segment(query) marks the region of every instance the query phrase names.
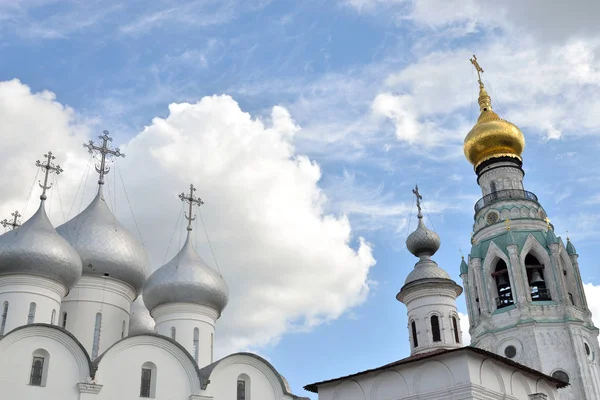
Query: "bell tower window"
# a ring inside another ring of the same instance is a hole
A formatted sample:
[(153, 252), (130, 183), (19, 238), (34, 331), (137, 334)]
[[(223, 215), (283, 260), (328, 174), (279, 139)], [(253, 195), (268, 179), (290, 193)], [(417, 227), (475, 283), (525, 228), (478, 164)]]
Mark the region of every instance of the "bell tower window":
[(543, 301), (551, 299), (549, 291), (546, 286), (546, 283), (544, 277), (544, 266), (535, 256), (528, 254), (525, 259), (525, 264), (532, 301)]
[(415, 321), (412, 321), (411, 324), (412, 337), (413, 341), (413, 346), (414, 348), (418, 347), (418, 341), (416, 325)]
[(458, 325), (456, 316), (452, 316), (452, 321), (454, 332), (455, 343), (460, 343), (460, 339), (459, 334)]
[(435, 315), (432, 315), (430, 319), (431, 324), (432, 336), (433, 342), (439, 342), (441, 341), (441, 337), (439, 321), (439, 317)]
[(498, 309), (500, 309), (514, 304), (513, 295), (508, 273), (508, 268), (506, 264), (503, 260), (499, 260), (496, 265), (495, 272), (492, 273), (492, 275), (495, 279), (498, 296), (496, 299), (496, 304)]

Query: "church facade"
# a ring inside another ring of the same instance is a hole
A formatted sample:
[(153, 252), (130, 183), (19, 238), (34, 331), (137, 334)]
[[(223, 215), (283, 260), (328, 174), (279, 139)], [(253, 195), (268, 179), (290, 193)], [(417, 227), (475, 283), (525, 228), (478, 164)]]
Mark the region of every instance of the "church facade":
[(39, 209), (31, 218), (19, 227), (16, 212), (11, 230), (0, 236), (0, 397), (13, 400), (121, 400), (147, 398), (170, 400), (283, 400), (302, 399), (292, 393), (284, 377), (268, 362), (259, 356), (251, 353), (237, 353), (214, 361), (213, 348), (216, 323), (228, 302), (229, 289), (221, 274), (206, 264), (197, 253), (190, 239), (194, 207), (201, 204), (191, 185), (189, 194), (181, 194), (180, 199), (188, 203), (188, 238), (176, 257), (149, 276), (147, 256), (142, 246), (119, 222), (108, 208), (103, 194), (104, 176), (108, 171), (105, 163), (107, 156), (121, 157), (121, 151), (109, 149), (110, 136), (105, 132), (100, 146), (90, 142), (86, 147), (100, 154), (98, 194), (85, 210), (55, 230), (46, 214), (45, 205), (49, 174), (63, 172), (50, 151), (43, 161), (36, 164), (44, 173)]
[[(463, 287), (458, 286), (431, 258), (441, 245), (438, 235), (424, 226), (420, 208), (418, 187), (414, 191), (419, 209), (417, 230), (407, 237), (407, 249), (419, 259), (396, 298), (407, 306), (411, 356), (393, 363), (353, 375), (310, 384), (304, 388), (319, 395), (319, 400), (460, 399), (563, 400), (600, 400), (600, 383), (598, 329), (593, 324), (580, 275), (577, 252), (569, 239), (565, 242), (554, 234), (554, 228), (536, 195), (525, 189), (521, 155), (525, 145), (524, 136), (517, 126), (500, 118), (493, 110), (490, 98), (481, 79), (482, 70), (474, 56), (471, 61), (478, 72), (480, 117), (464, 140), (465, 157), (473, 165), (483, 196), (475, 205), (472, 246), (468, 261), (462, 260), (460, 271)], [(463, 347), (455, 299), (464, 289), (469, 319), (470, 346)]]

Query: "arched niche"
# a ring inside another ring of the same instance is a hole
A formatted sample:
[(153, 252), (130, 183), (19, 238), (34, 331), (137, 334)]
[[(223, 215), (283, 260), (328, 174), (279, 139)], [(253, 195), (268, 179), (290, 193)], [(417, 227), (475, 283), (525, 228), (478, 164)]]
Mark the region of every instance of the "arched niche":
[(480, 381), (482, 386), (489, 390), (493, 392), (500, 393), (506, 393), (506, 389), (501, 375), (496, 365), (491, 360), (487, 359), (482, 362), (480, 369)]
[(337, 387), (335, 391), (333, 396), (333, 400), (366, 400), (365, 395), (360, 385), (355, 381), (351, 380), (347, 380), (340, 383)]
[(520, 399), (528, 399), (530, 394), (531, 394), (531, 390), (527, 381), (520, 371), (515, 371), (511, 377), (511, 393), (515, 398)]
[(443, 363), (439, 361), (427, 361), (419, 367), (414, 379), (414, 388), (415, 394), (424, 394), (450, 388), (454, 386), (455, 382), (454, 378), (449, 368)]
[(371, 395), (371, 399), (384, 400), (394, 400), (402, 398), (409, 395), (408, 386), (404, 377), (402, 374), (396, 371), (385, 371), (378, 375), (373, 385)]
[[(490, 313), (495, 310), (501, 308), (514, 304), (515, 298), (515, 287), (512, 275), (510, 271), (510, 261), (504, 252), (492, 241), (489, 246), (483, 264), (483, 278), (486, 291), (490, 296), (488, 304), (490, 305)], [(506, 301), (502, 303), (501, 294)], [(499, 291), (499, 286), (502, 286), (502, 290)], [(510, 289), (510, 293), (507, 293), (507, 289)], [(502, 307), (497, 306), (502, 305)]]
[[(528, 256), (531, 256), (538, 260), (543, 267), (543, 276), (548, 293), (548, 297), (551, 299), (558, 299), (557, 282), (561, 282), (557, 278), (556, 272), (546, 248), (542, 246), (534, 236), (530, 234), (527, 238), (520, 253), (520, 263), (522, 267), (523, 275), (524, 279), (527, 279), (528, 284), (530, 275), (527, 269), (526, 260)], [(527, 299), (532, 301), (531, 293), (528, 289)]]

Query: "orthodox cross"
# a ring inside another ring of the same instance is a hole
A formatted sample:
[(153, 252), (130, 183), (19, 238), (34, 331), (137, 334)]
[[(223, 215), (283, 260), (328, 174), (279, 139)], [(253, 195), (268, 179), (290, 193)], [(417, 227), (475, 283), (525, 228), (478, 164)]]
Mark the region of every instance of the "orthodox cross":
[(192, 216), (194, 203), (198, 207), (204, 204), (204, 203), (201, 199), (194, 196), (196, 189), (191, 183), (190, 186), (190, 190), (189, 195), (182, 193), (178, 196), (183, 202), (187, 202), (189, 205), (189, 210), (187, 215), (184, 211), (184, 215), (188, 222), (187, 231), (192, 231), (191, 223), (196, 219)]
[(62, 168), (58, 165), (55, 166), (52, 161), (55, 157), (50, 150), (48, 153), (43, 156), (47, 160), (43, 163), (37, 160), (35, 166), (42, 168), (45, 172), (44, 183), (39, 182), (40, 187), (43, 189), (42, 193), (40, 197), (41, 200), (47, 200), (46, 191), (52, 187), (52, 183), (48, 187), (48, 177), (51, 172), (55, 172), (57, 175), (63, 172)]
[(413, 193), (416, 197), (416, 203), (418, 210), (418, 215), (421, 216), (421, 205), (420, 201), (422, 200), (422, 197), (420, 193), (419, 192), (418, 185), (415, 185), (415, 189), (412, 190)]
[(471, 64), (472, 63), (476, 70), (478, 75), (478, 81), (481, 87), (482, 86), (483, 86), (481, 79), (481, 73), (485, 72), (484, 71), (479, 64), (477, 59), (475, 55), (472, 56), (474, 57), (470, 59)]
[(506, 230), (509, 231), (511, 229), (510, 224), (510, 219), (508, 218), (504, 221), (506, 228)]
[(88, 148), (90, 155), (95, 151), (99, 152), (101, 157), (100, 162), (100, 166), (96, 165), (96, 170), (100, 175), (98, 182), (99, 186), (104, 184), (104, 175), (108, 173), (110, 169), (106, 164), (106, 159), (107, 155), (118, 157), (125, 157), (125, 154), (121, 153), (119, 148), (112, 150), (108, 148), (108, 142), (112, 142), (112, 138), (108, 136), (109, 132), (106, 130), (104, 130), (102, 135), (98, 137), (102, 140), (102, 145), (95, 145), (91, 139), (88, 144), (83, 143), (83, 146)]
[(547, 224), (547, 228), (550, 229), (550, 224), (551, 220), (550, 220), (547, 215), (544, 220)]
[(567, 240), (571, 240), (569, 238), (569, 233), (567, 229), (566, 232), (566, 236)]
[(0, 224), (4, 226), (6, 229), (9, 225), (13, 231), (14, 230), (21, 225), (18, 221), (19, 217), (23, 216), (21, 215), (18, 211), (18, 210), (13, 213), (11, 213), (12, 218), (13, 217), (12, 221), (7, 221), (9, 220), (5, 219), (2, 221), (0, 221)]

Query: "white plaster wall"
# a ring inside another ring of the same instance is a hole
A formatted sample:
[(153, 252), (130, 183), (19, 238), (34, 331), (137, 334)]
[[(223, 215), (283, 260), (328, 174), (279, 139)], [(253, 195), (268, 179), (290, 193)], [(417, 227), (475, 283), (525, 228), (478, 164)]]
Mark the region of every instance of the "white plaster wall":
[(473, 353), (453, 353), (418, 362), (336, 382), (319, 387), (319, 400), (392, 400), (401, 399), (406, 400), (459, 398), (465, 400), (486, 399), (490, 400), (494, 399), (503, 400), (510, 399), (529, 400), (528, 395), (537, 391), (547, 394), (549, 399), (557, 400), (557, 390), (542, 382), (538, 382), (538, 378), (522, 372), (517, 369)]
[[(496, 185), (496, 190), (515, 189), (519, 189), (523, 190), (523, 172), (517, 168), (510, 165), (514, 164), (504, 163), (506, 165), (504, 166), (492, 169), (491, 168), (480, 174), (479, 183), (484, 196), (491, 193), (490, 188), (492, 180)], [(494, 164), (493, 167), (497, 167), (498, 164)]]
[(129, 313), (131, 305), (135, 297), (135, 291), (128, 284), (106, 277), (84, 276), (63, 300), (60, 315), (60, 323), (62, 327), (63, 312), (67, 312), (67, 322), (66, 327), (83, 345), (91, 356), (92, 352), (96, 316), (97, 312), (102, 314), (102, 320), (98, 355), (100, 355), (107, 349), (122, 338), (123, 326), (125, 320), (125, 336), (127, 335), (129, 320)]
[[(9, 400), (75, 400), (79, 399), (79, 393), (76, 385), (89, 375), (89, 370), (83, 351), (77, 346), (75, 342), (64, 333), (56, 329), (32, 326), (11, 333), (0, 340), (0, 398)], [(45, 387), (29, 386), (33, 352), (38, 349), (46, 350), (50, 357), (43, 368), (47, 368), (47, 378)]]
[(28, 324), (27, 323), (31, 301), (36, 303), (36, 307), (34, 323), (42, 323), (51, 324), (52, 310), (56, 311), (55, 325), (57, 322), (62, 298), (66, 293), (65, 287), (51, 280), (39, 277), (24, 275), (9, 275), (0, 277), (0, 316), (3, 311), (3, 305), (5, 301), (9, 301), (9, 306), (4, 334), (6, 334), (15, 328)]
[(96, 397), (97, 400), (139, 400), (140, 396), (141, 374), (142, 365), (147, 362), (153, 362), (156, 366), (156, 400), (189, 400), (190, 396), (199, 389), (199, 380), (192, 362), (178, 347), (164, 339), (152, 336), (137, 336), (123, 340), (113, 347), (101, 358), (96, 375), (96, 383), (104, 386)]
[(155, 320), (156, 324), (155, 328), (156, 332), (167, 337), (171, 337), (171, 328), (176, 327), (176, 335), (175, 340), (179, 343), (194, 357), (193, 345), (194, 341), (194, 329), (198, 327), (199, 333), (198, 355), (197, 364), (201, 368), (213, 362), (213, 346), (216, 320), (219, 314), (214, 310), (208, 307), (193, 304), (183, 303), (171, 303), (159, 306), (152, 310), (151, 315)]

